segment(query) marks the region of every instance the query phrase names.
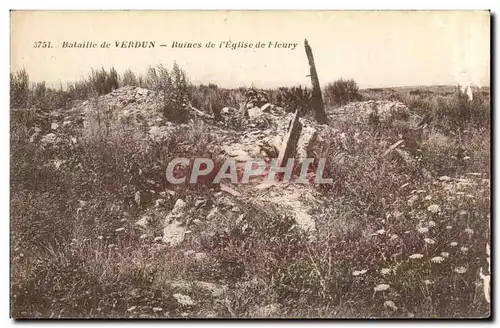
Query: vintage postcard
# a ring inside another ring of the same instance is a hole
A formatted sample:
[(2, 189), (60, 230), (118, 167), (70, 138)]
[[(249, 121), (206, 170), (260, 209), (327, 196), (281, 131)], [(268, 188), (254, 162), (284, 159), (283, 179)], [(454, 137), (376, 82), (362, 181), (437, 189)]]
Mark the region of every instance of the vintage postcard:
[(37, 318), (356, 318), (489, 318), (491, 301), (490, 250), (491, 174), (490, 11), (15, 11), (11, 13), (10, 134), (11, 316), (16, 319)]

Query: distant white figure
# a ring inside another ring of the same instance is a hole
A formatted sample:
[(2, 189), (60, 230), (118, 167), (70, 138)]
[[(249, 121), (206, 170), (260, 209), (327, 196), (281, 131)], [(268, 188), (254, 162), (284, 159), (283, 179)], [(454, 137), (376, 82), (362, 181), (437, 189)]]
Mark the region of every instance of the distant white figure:
[(473, 94), (471, 86), (469, 81), (466, 86), (462, 86), (461, 85), (460, 90), (462, 94), (466, 94), (468, 97), (469, 101), (472, 101), (473, 99)]

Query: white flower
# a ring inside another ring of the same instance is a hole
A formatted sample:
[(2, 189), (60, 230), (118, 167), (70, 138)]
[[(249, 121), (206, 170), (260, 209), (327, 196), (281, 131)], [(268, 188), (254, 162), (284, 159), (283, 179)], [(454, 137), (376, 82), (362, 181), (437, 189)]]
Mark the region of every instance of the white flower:
[(428, 206), (427, 210), (433, 213), (437, 213), (440, 212), (441, 209), (439, 205), (435, 204), (432, 204)]
[(382, 268), (380, 271), (380, 272), (382, 275), (386, 275), (391, 273), (392, 269), (388, 268)]
[(376, 292), (380, 291), (384, 291), (390, 288), (391, 287), (387, 284), (380, 284), (375, 287), (374, 286), (374, 291)]
[(451, 230), (452, 228), (453, 227), (449, 225), (447, 226), (446, 227), (447, 230)]
[(459, 243), (452, 241), (454, 242), (450, 242), (450, 246), (452, 247), (456, 247), (458, 244)]
[(464, 246), (460, 248), (461, 252), (463, 253), (467, 253), (469, 248)]
[(384, 306), (390, 308), (395, 311), (397, 311), (398, 308), (397, 307), (394, 302), (390, 300), (386, 300), (384, 303)]
[(435, 244), (435, 241), (432, 239), (428, 238), (424, 238), (425, 243), (430, 244)]
[(465, 267), (461, 266), (460, 267), (456, 267), (455, 266), (454, 271), (457, 273), (461, 274), (466, 272), (468, 270)]
[(356, 270), (351, 274), (354, 276), (362, 275), (366, 273), (369, 270)]
[(435, 227), (436, 225), (437, 224), (433, 221), (429, 221), (428, 224), (429, 227)]
[(440, 263), (444, 261), (444, 258), (440, 256), (436, 256), (436, 257), (431, 258), (431, 262), (436, 263)]
[(418, 259), (423, 258), (423, 255), (418, 253), (414, 254), (413, 254), (408, 257), (411, 259)]
[(464, 229), (465, 232), (470, 235), (474, 234), (474, 231), (472, 229), (468, 228)]
[(442, 256), (445, 258), (449, 257), (450, 254), (447, 252), (442, 252), (441, 255)]

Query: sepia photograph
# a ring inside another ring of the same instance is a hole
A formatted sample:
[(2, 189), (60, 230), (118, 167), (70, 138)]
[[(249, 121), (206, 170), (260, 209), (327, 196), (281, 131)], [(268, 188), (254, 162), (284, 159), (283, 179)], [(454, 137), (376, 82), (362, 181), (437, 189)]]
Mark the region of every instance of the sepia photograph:
[(10, 317), (16, 319), (491, 319), (491, 182), (492, 116), (490, 80), (492, 13), (487, 10), (415, 10), (411, 11), (349, 10), (10, 10), (10, 186)]

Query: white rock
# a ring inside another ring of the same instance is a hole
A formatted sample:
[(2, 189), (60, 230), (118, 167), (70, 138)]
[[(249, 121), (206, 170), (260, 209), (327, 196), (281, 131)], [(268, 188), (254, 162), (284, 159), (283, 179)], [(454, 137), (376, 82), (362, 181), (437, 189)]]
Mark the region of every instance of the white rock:
[(142, 218), (137, 221), (136, 221), (135, 225), (139, 226), (143, 228), (146, 228), (148, 224), (151, 219), (151, 217), (146, 215), (145, 214)]
[(180, 225), (182, 223), (176, 220), (175, 221), (169, 224), (164, 228), (162, 241), (167, 244), (170, 244), (170, 246), (175, 246), (183, 242), (184, 241), (186, 228)]
[(194, 305), (195, 303), (191, 298), (190, 296), (179, 294), (177, 293), (172, 295), (180, 304), (185, 305)]

